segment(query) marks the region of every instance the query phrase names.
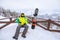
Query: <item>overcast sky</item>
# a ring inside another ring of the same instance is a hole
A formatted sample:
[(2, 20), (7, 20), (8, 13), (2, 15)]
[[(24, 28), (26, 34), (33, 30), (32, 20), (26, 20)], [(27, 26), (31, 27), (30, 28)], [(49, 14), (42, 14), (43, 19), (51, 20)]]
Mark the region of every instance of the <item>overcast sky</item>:
[(6, 9), (9, 9), (19, 11), (21, 9), (32, 9), (39, 8), (41, 10), (47, 10), (45, 9), (51, 10), (56, 9), (60, 9), (60, 0), (0, 0), (0, 7), (2, 7)]

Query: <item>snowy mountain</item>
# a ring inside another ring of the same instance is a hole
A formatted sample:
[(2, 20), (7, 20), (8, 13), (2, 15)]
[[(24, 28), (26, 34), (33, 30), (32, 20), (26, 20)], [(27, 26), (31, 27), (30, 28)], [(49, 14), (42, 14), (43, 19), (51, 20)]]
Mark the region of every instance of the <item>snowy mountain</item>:
[(60, 21), (60, 14), (52, 14), (50, 15), (46, 14), (44, 15), (38, 15), (37, 18), (49, 19), (56, 21)]
[(13, 12), (8, 9), (4, 9), (0, 7), (0, 15), (6, 17), (11, 17), (9, 16), (17, 17), (18, 15), (18, 13), (14, 11)]

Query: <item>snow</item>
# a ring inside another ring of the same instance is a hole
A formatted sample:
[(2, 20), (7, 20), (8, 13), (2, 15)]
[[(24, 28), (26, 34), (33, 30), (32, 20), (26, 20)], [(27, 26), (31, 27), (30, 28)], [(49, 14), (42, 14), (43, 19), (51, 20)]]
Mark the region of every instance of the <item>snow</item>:
[[(29, 28), (27, 34), (26, 33), (26, 38), (21, 37), (21, 34), (23, 33), (20, 34), (18, 40), (60, 40), (60, 33), (55, 32), (51, 32), (43, 29), (38, 26), (35, 27), (37, 28), (33, 29), (35, 30), (31, 29), (31, 24), (28, 24)], [(0, 40), (14, 40), (12, 37), (14, 36), (16, 29), (16, 27), (19, 25), (16, 23), (11, 23), (11, 24), (2, 29), (0, 29)], [(23, 27), (21, 30), (21, 33), (23, 31)], [(2, 24), (0, 24), (0, 25), (4, 25)], [(41, 25), (42, 25), (42, 24), (41, 23)]]
[(7, 18), (5, 17), (0, 16), (0, 20), (2, 18)]
[(45, 28), (47, 28), (46, 24), (45, 26), (40, 23), (36, 23), (44, 27)]
[(55, 25), (52, 25), (50, 29), (59, 30), (60, 30), (60, 27)]
[[(8, 19), (0, 20), (0, 21), (7, 22), (8, 21), (9, 23), (10, 19), (9, 18), (0, 16), (0, 19), (6, 18)], [(11, 19), (14, 20), (16, 18)]]
[[(22, 38), (20, 33), (18, 40), (60, 40), (60, 33), (56, 33), (56, 34), (52, 32), (47, 31), (37, 26), (36, 27), (33, 31), (33, 29), (31, 29), (31, 24), (27, 24), (29, 25), (29, 29), (27, 34), (26, 35), (27, 37), (26, 38)], [(0, 40), (14, 40), (12, 37), (14, 36), (16, 28), (18, 24), (14, 23), (11, 24), (0, 30)], [(57, 37), (56, 38), (56, 36), (57, 36)]]
[[(4, 24), (0, 23), (0, 27), (6, 24), (7, 23), (2, 23)], [(5, 18), (5, 17), (0, 16), (0, 19)], [(0, 21), (2, 21), (1, 19)], [(4, 21), (5, 21), (5, 20), (4, 19)]]
[(1, 24), (0, 22), (0, 27), (6, 24), (6, 23)]
[[(9, 19), (4, 19), (6, 20), (0, 20), (1, 21), (9, 21)], [(7, 18), (5, 17), (4, 17), (0, 16), (0, 19)]]
[[(5, 20), (0, 20), (0, 21), (5, 22), (9, 22), (11, 20), (9, 19), (3, 19)], [(11, 19), (14, 20), (16, 18)]]

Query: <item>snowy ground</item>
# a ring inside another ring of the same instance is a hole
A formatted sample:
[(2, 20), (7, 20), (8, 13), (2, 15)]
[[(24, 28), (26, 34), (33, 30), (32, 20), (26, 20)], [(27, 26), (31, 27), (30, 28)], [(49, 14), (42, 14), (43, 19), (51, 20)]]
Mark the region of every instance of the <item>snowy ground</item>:
[[(37, 26), (36, 27), (33, 31), (31, 28), (31, 26), (32, 25), (28, 24), (29, 25), (29, 29), (27, 34), (26, 35), (27, 37), (26, 38), (22, 38), (20, 33), (18, 40), (60, 40), (60, 33), (50, 32), (43, 29)], [(16, 28), (18, 24), (14, 23), (13, 25), (13, 23), (0, 30), (0, 40), (14, 40), (12, 37), (14, 36)]]

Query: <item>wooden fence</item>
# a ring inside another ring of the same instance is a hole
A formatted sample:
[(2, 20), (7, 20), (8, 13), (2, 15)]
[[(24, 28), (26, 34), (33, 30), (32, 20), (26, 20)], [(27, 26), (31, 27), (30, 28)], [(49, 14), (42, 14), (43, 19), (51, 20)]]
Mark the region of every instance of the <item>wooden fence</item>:
[(15, 18), (13, 21), (12, 18), (3, 18), (1, 19), (0, 20), (10, 19), (8, 20), (11, 20), (7, 22), (5, 21), (0, 21), (0, 25), (2, 23), (6, 23), (6, 24), (0, 27), (0, 29), (1, 29), (5, 27), (10, 24), (15, 22)]
[[(49, 28), (51, 28), (51, 24), (55, 25), (60, 28), (60, 24), (55, 22), (56, 21), (52, 21), (51, 19), (47, 19), (49, 20), (41, 21), (43, 20), (37, 21), (37, 25), (42, 28), (49, 31), (56, 32), (60, 32), (60, 30), (56, 29), (57, 30), (51, 29)], [(11, 20), (7, 22), (3, 21), (0, 21), (0, 23), (6, 23), (6, 24), (0, 27), (0, 29), (1, 29), (12, 23), (15, 23), (15, 18), (13, 21), (12, 19), (14, 18), (2, 18), (4, 19), (0, 19), (1, 20), (7, 19)], [(29, 21), (33, 20), (31, 18), (33, 17), (28, 17), (29, 19)], [(42, 24), (47, 24), (45, 25)], [(58, 21), (57, 20), (57, 22), (58, 22)], [(41, 24), (43, 25), (40, 25)], [(47, 26), (46, 27), (46, 25), (47, 25)], [(44, 28), (44, 26), (45, 26), (45, 27)], [(53, 27), (54, 27), (54, 26), (53, 25)]]
[[(51, 24), (56, 25), (58, 28), (60, 28), (60, 21), (54, 21), (50, 19), (47, 20), (47, 19), (43, 19), (44, 21), (42, 21), (41, 19), (39, 21), (37, 20), (37, 24), (38, 26), (46, 30), (48, 30), (48, 31), (52, 31), (52, 32), (60, 32), (60, 29), (59, 30), (58, 29), (51, 29)], [(28, 17), (28, 18), (33, 19), (31, 17)], [(59, 22), (59, 23), (56, 23), (56, 22)], [(41, 26), (40, 24), (42, 24)], [(52, 26), (53, 28), (54, 26)], [(46, 26), (44, 27), (44, 26)], [(45, 25), (44, 25), (45, 24)]]

